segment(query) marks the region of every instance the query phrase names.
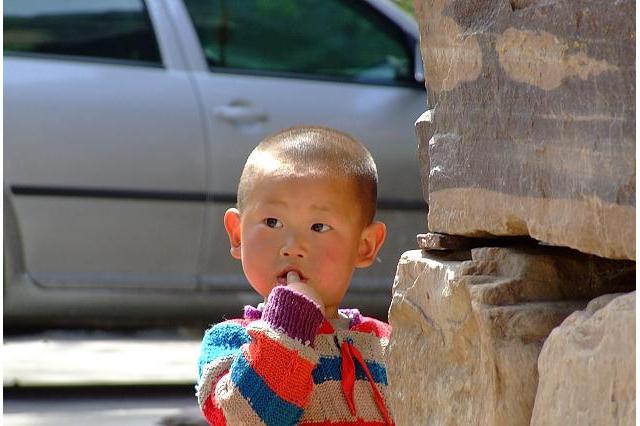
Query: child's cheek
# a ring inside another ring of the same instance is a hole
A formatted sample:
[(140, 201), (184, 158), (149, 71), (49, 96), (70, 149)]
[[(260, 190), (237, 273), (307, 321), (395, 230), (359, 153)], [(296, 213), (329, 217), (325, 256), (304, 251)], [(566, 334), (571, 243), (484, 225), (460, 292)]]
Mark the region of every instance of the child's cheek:
[(244, 230), (243, 235), (243, 242), (247, 245), (255, 246), (260, 244), (265, 240), (266, 234), (262, 227), (258, 226), (249, 227)]
[(334, 241), (328, 241), (320, 247), (318, 261), (326, 265), (336, 265), (337, 262), (344, 261), (344, 256), (343, 247), (342, 247)]
[(260, 241), (255, 230), (250, 228), (248, 228), (243, 230), (241, 246), (243, 257), (249, 257), (253, 256), (257, 249), (259, 250)]
[(264, 297), (267, 297), (273, 285), (270, 278), (273, 271), (272, 262), (272, 256), (267, 256), (271, 246), (268, 232), (264, 232), (264, 230), (253, 228), (255, 229), (247, 229), (243, 236), (243, 247), (242, 251), (243, 257), (243, 269), (253, 288)]

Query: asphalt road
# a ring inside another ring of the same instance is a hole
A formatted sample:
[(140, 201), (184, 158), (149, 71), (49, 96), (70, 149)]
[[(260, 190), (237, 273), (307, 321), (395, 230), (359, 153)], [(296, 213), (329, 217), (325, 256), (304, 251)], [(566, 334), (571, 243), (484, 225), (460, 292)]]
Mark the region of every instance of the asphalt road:
[(142, 384), (174, 385), (195, 384), (197, 360), (202, 332), (188, 329), (145, 329), (128, 331), (68, 330), (48, 330), (31, 334), (4, 335), (3, 348), (3, 386), (32, 386)]
[(89, 386), (24, 388), (14, 389), (5, 388), (4, 392), (2, 424), (6, 426), (106, 426), (120, 425), (127, 426), (149, 426), (153, 425), (174, 426), (207, 426), (198, 410), (192, 387), (170, 386), (159, 386), (155, 387), (143, 386), (119, 385), (111, 387), (93, 387)]
[(9, 426), (67, 426), (82, 425), (101, 426), (105, 425), (144, 426), (156, 425), (177, 426), (199, 426), (205, 424), (198, 411), (195, 395), (196, 366), (201, 336), (201, 330), (171, 329), (154, 329), (129, 331), (49, 330), (25, 334), (5, 333), (3, 344), (3, 424)]

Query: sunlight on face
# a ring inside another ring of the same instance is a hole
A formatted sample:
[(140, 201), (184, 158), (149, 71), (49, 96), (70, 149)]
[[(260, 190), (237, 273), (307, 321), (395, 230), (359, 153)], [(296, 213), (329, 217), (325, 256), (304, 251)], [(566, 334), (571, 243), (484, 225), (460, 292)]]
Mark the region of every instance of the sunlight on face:
[(357, 264), (358, 252), (364, 226), (353, 182), (345, 178), (281, 176), (279, 168), (276, 174), (258, 180), (248, 195), (245, 209), (241, 213), (241, 258), (244, 271), (253, 288), (265, 298), (274, 286), (281, 284), (286, 271), (292, 269), (298, 272), (303, 281), (312, 287), (321, 295), (328, 312), (336, 311), (349, 285), (353, 271)]

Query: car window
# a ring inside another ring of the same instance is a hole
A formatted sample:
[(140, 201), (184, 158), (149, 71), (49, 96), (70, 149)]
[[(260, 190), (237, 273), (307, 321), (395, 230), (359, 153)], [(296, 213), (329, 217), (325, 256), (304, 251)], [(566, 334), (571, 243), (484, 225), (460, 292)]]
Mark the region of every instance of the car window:
[(322, 0), (184, 0), (204, 50), (205, 57), (212, 70), (236, 70), (240, 71), (293, 74), (299, 76), (333, 78), (365, 82), (396, 83), (413, 81), (413, 64), (411, 51), (401, 30), (369, 6), (360, 1)]
[(142, 0), (5, 0), (3, 5), (4, 19), (4, 51), (15, 53), (61, 55), (79, 58), (89, 58), (137, 61), (159, 64), (161, 60), (157, 44), (146, 8)]

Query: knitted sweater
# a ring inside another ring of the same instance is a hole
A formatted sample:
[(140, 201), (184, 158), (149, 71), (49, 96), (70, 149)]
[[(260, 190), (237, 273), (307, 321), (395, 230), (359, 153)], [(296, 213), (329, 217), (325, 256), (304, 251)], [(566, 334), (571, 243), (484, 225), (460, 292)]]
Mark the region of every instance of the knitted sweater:
[(347, 324), (340, 328), (338, 321), (329, 321), (324, 318), (317, 304), (305, 296), (286, 287), (275, 287), (262, 309), (246, 306), (243, 319), (227, 320), (208, 329), (203, 338), (198, 368), (199, 381), (196, 387), (199, 407), (211, 425), (290, 425), (294, 424), (317, 425), (381, 425), (392, 424), (385, 399), (387, 380), (384, 356), (391, 328), (383, 322), (362, 316), (356, 309), (340, 310), (341, 315), (348, 318)]

